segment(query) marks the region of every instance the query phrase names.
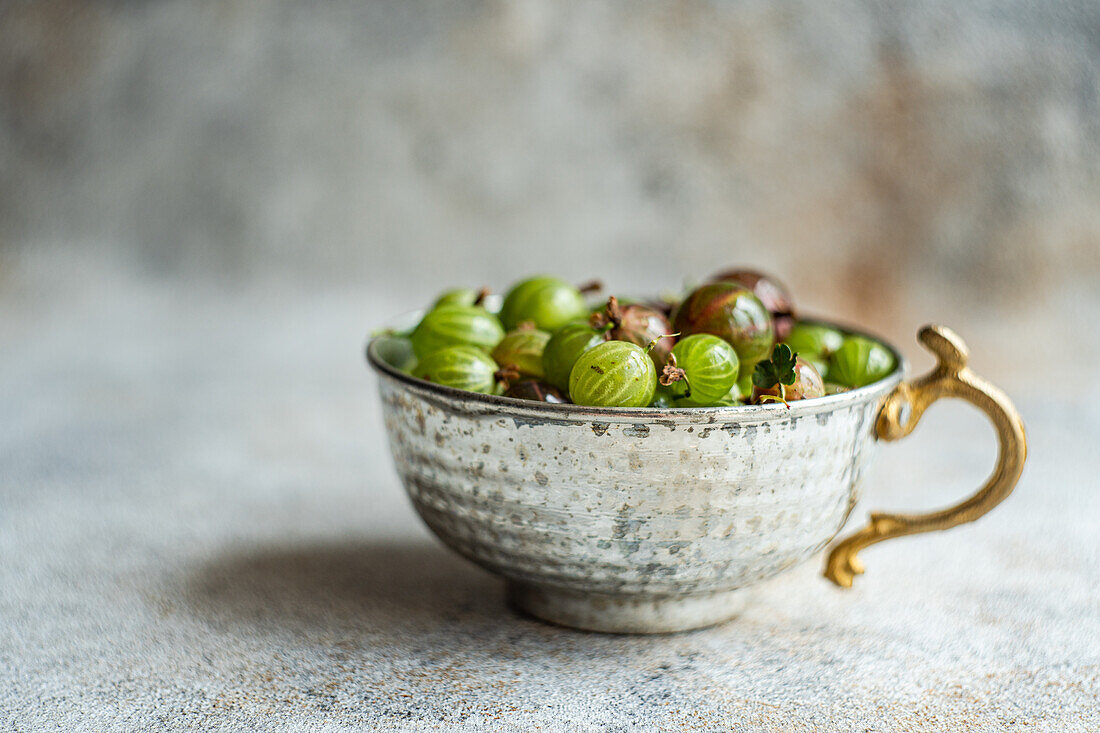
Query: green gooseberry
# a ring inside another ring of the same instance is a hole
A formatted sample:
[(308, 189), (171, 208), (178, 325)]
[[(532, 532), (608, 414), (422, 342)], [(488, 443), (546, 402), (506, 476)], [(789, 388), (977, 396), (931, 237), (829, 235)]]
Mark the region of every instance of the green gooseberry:
[(745, 404), (739, 389), (736, 384), (725, 394), (716, 400), (706, 401), (697, 401), (694, 394), (690, 397), (681, 397), (674, 400), (674, 406), (683, 408), (700, 407), (737, 406)]
[(505, 334), (498, 319), (483, 308), (476, 306), (446, 304), (434, 308), (425, 315), (410, 336), (416, 356), (422, 358), (444, 347), (461, 344), (471, 345), (487, 351), (495, 347)]
[(662, 409), (670, 408), (675, 406), (676, 397), (672, 392), (670, 388), (658, 383), (655, 389), (654, 396), (650, 403), (650, 407)]
[(417, 361), (411, 341), (407, 337), (390, 334), (384, 334), (376, 337), (372, 342), (371, 348), (375, 350), (381, 360), (395, 368), (408, 373), (415, 367)]
[(492, 349), (491, 356), (501, 368), (512, 367), (521, 375), (540, 379), (544, 378), (543, 356), (544, 350), (551, 337), (549, 333), (535, 329), (518, 329), (508, 332), (501, 341)]
[(621, 341), (607, 341), (596, 346), (582, 354), (574, 365), (570, 376), (569, 391), (572, 401), (579, 405), (613, 407), (645, 407), (652, 402), (657, 387), (656, 369), (652, 360), (644, 349), (632, 343)]
[(413, 376), (438, 384), (474, 392), (489, 394), (495, 394), (499, 391), (496, 379), (497, 365), (483, 350), (474, 346), (466, 345), (452, 345), (435, 351), (420, 360), (412, 372)]
[(588, 315), (588, 307), (582, 293), (575, 287), (557, 278), (541, 276), (528, 279), (514, 285), (505, 296), (500, 313), (500, 318), (506, 328), (510, 330), (515, 328), (522, 322), (531, 321), (540, 329), (552, 332), (569, 322)]
[(879, 342), (860, 336), (847, 336), (841, 346), (830, 358), (828, 373), (829, 381), (851, 388), (858, 388), (882, 379), (890, 374), (896, 368), (896, 361), (892, 352)]
[(845, 337), (839, 330), (824, 325), (807, 322), (797, 322), (788, 336), (783, 340), (794, 352), (810, 361), (824, 361), (841, 347)]
[(736, 384), (736, 390), (739, 394), (742, 400), (750, 398), (754, 387), (752, 380), (752, 374), (755, 368), (755, 364), (746, 364), (742, 363), (738, 380)]
[[(710, 404), (723, 398), (736, 386), (739, 373), (739, 359), (735, 350), (727, 341), (710, 334), (695, 334), (679, 340), (672, 349), (675, 367), (672, 371), (670, 388), (677, 397), (687, 398), (698, 404)], [(682, 378), (676, 379), (679, 375), (675, 370), (683, 370)]]
[(605, 341), (603, 331), (593, 328), (585, 319), (564, 325), (554, 333), (546, 344), (543, 353), (543, 368), (546, 380), (560, 389), (568, 389), (570, 373), (577, 360), (583, 353)]
[(434, 308), (444, 305), (458, 305), (469, 306), (480, 305), (482, 301), (489, 292), (487, 289), (477, 290), (470, 288), (457, 288), (448, 290), (439, 295), (432, 307)]

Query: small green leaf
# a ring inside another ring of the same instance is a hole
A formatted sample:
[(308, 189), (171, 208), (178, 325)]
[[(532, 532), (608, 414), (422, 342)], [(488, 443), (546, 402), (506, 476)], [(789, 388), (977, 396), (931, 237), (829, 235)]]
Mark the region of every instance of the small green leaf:
[(752, 378), (754, 385), (763, 390), (769, 389), (778, 384), (791, 385), (795, 382), (796, 377), (795, 368), (797, 355), (785, 344), (777, 344), (773, 350), (771, 359), (762, 361), (756, 365)]
[(757, 387), (763, 390), (773, 387), (777, 382), (778, 378), (773, 365), (769, 360), (765, 360), (758, 363), (755, 367), (752, 377), (753, 384)]

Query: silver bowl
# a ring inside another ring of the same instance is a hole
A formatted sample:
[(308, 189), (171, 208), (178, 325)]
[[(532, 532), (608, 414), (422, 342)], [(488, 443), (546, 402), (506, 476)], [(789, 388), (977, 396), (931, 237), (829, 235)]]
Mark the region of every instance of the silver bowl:
[[(844, 393), (790, 404), (683, 409), (601, 408), (533, 402), (462, 391), (413, 378), (393, 365), (396, 340), (380, 336), (369, 343), (366, 358), (377, 373), (385, 424), (395, 465), (414, 507), (433, 532), (453, 550), (506, 579), (512, 604), (539, 618), (567, 626), (607, 632), (648, 633), (678, 631), (712, 625), (736, 615), (744, 601), (742, 589), (807, 560), (826, 547), (846, 521), (858, 499), (860, 483), (877, 449), (887, 411), (896, 411), (897, 427), (908, 432), (919, 417), (915, 386), (902, 383), (904, 362), (896, 351), (898, 369), (880, 382)], [(861, 570), (855, 551), (902, 530), (873, 524), (833, 554), (829, 576), (844, 586)], [(902, 407), (913, 410), (908, 423), (903, 422)]]

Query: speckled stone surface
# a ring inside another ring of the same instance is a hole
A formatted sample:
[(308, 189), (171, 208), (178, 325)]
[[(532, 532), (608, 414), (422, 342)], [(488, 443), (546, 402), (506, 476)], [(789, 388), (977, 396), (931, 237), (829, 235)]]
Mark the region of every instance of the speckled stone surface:
[[(864, 552), (868, 571), (850, 592), (838, 591), (819, 576), (821, 557), (759, 587), (743, 615), (723, 626), (682, 635), (620, 638), (550, 627), (507, 610), (500, 581), (446, 551), (419, 523), (389, 462), (373, 378), (361, 360), (361, 336), (387, 305), (361, 292), (307, 293), (276, 285), (238, 292), (122, 279), (51, 289), (26, 277), (0, 297), (0, 730), (343, 730), (1086, 731), (1100, 730), (1100, 465), (1100, 394), (1087, 383), (1072, 404), (1065, 389), (1050, 393), (1008, 384), (1030, 428), (1031, 456), (1018, 492), (985, 520), (943, 534), (893, 541)], [(936, 507), (972, 489), (991, 464), (995, 442), (980, 417), (961, 405), (934, 407), (912, 439), (882, 448), (853, 521), (861, 521), (869, 508)]]

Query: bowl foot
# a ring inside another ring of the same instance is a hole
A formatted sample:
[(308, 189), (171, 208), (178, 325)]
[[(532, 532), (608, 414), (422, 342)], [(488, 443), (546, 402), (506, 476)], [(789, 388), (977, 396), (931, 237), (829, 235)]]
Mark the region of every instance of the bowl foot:
[(508, 601), (515, 607), (544, 621), (585, 630), (626, 634), (646, 634), (679, 632), (711, 626), (728, 620), (739, 613), (745, 605), (746, 589), (692, 595), (658, 596), (625, 595), (572, 591), (559, 588), (507, 581)]

